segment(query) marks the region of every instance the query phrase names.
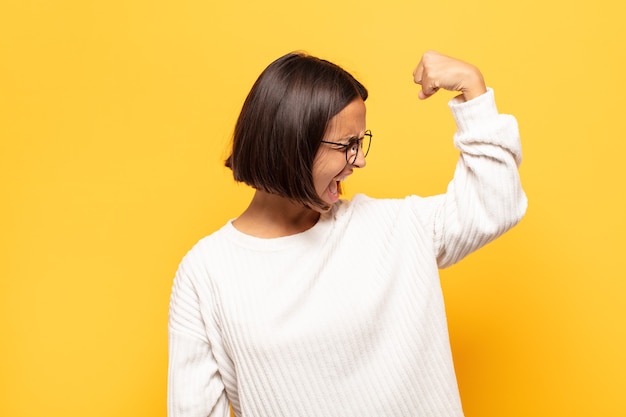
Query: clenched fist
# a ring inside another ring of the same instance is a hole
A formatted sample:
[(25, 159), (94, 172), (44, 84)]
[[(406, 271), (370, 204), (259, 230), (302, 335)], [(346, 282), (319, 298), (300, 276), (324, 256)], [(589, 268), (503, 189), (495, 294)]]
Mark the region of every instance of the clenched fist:
[(457, 91), (462, 93), (457, 97), (465, 101), (470, 100), (486, 92), (486, 86), (482, 75), (478, 68), (466, 62), (432, 51), (428, 51), (422, 57), (418, 65), (413, 73), (415, 83), (419, 84), (423, 87), (419, 93), (419, 99), (425, 99), (433, 95), (441, 88), (451, 91)]

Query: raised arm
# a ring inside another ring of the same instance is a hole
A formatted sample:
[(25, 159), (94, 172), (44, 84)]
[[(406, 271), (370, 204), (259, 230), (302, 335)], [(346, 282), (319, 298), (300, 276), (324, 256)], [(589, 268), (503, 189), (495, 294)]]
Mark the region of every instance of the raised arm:
[(449, 184), (447, 192), (434, 200), (436, 205), (430, 217), (438, 265), (442, 268), (450, 265), (504, 233), (520, 221), (527, 207), (527, 199), (520, 182), (518, 167), (521, 162), (521, 148), (517, 123), (513, 116), (498, 113), (495, 103), (493, 90), (486, 88), (482, 74), (474, 65), (434, 52), (426, 52), (414, 72), (414, 81), (422, 86), (419, 97), (426, 100), (440, 89), (461, 92), (449, 104), (457, 125), (457, 131), (454, 137), (454, 144), (461, 151), (453, 179)]

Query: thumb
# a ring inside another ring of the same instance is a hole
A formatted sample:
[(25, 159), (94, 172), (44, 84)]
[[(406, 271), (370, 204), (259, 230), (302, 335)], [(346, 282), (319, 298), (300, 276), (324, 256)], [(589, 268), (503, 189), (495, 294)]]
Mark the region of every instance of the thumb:
[(422, 88), (419, 92), (418, 96), (420, 100), (423, 100), (428, 98), (435, 94), (439, 89), (439, 87), (435, 85), (427, 84), (422, 84)]

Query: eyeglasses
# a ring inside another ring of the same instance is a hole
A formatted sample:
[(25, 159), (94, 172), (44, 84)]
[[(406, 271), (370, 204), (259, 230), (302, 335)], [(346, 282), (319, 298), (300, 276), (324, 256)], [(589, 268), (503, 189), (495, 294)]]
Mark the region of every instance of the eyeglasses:
[(347, 144), (322, 140), (321, 142), (324, 143), (334, 145), (338, 147), (342, 150), (345, 149), (346, 160), (348, 164), (354, 164), (358, 157), (359, 151), (360, 149), (363, 153), (363, 157), (365, 158), (369, 151), (371, 144), (372, 135), (371, 130), (367, 130), (362, 138), (350, 138)]

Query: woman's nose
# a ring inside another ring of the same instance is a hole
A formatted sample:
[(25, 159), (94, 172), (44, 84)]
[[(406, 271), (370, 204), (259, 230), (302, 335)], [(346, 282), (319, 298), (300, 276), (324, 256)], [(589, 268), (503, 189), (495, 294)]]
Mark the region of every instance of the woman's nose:
[(357, 156), (353, 163), (351, 165), (358, 168), (364, 168), (366, 165), (366, 159), (362, 150), (363, 149), (360, 149), (357, 154)]

